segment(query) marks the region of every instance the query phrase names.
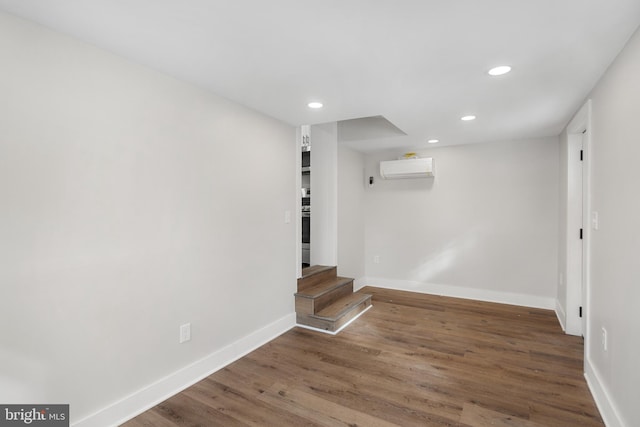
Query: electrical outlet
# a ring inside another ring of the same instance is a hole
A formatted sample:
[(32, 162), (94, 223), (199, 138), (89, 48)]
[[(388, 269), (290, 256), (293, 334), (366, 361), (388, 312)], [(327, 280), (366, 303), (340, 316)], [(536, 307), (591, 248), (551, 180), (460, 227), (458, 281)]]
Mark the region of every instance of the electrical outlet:
[(380, 262), (380, 257), (381, 256), (378, 255), (374, 256), (373, 260), (375, 264), (379, 264)]
[(187, 323), (180, 326), (180, 332), (179, 343), (183, 343), (191, 340), (191, 323)]
[(608, 342), (607, 331), (603, 326), (602, 329), (602, 343), (603, 351), (608, 351)]

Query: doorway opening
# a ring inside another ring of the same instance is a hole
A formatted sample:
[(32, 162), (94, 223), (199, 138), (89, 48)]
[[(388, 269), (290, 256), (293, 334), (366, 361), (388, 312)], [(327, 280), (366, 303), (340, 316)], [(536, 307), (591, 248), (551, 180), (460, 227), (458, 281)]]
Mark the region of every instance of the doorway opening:
[(302, 231), (301, 250), (301, 268), (310, 267), (311, 251), (311, 244), (310, 240), (311, 230), (311, 149), (310, 136), (308, 130), (308, 126), (303, 127), (301, 154), (301, 227)]

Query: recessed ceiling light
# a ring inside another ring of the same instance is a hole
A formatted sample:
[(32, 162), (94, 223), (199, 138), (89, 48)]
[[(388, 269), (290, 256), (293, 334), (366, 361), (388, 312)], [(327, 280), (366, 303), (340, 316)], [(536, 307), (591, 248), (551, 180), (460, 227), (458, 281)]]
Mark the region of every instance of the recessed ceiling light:
[(467, 116), (460, 117), (462, 121), (471, 121), (476, 119), (476, 116), (474, 115), (467, 115)]
[(309, 108), (314, 109), (318, 109), (323, 107), (323, 104), (320, 102), (309, 102), (308, 105)]
[(509, 66), (504, 65), (502, 66), (498, 66), (491, 69), (487, 72), (492, 76), (498, 76), (503, 75), (511, 71), (511, 67)]
[(439, 142), (439, 140), (437, 139), (429, 139), (427, 142), (430, 144), (434, 144)]

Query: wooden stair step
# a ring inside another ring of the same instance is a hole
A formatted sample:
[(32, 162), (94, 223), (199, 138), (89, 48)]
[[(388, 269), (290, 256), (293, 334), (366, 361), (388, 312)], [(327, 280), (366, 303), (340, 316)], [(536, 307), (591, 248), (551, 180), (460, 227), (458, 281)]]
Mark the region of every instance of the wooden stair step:
[(326, 320), (335, 321), (347, 313), (359, 304), (371, 300), (371, 295), (367, 294), (352, 293), (351, 295), (340, 299), (320, 311), (311, 316)]
[(295, 294), (296, 297), (313, 298), (317, 298), (342, 286), (348, 285), (354, 281), (350, 278), (340, 277), (336, 277), (331, 279), (315, 284), (304, 289), (300, 291)]
[(329, 270), (336, 267), (333, 266), (314, 265), (314, 266), (307, 267), (302, 269), (302, 277), (303, 279), (328, 270)]
[(297, 280), (297, 288), (299, 292), (315, 285), (322, 282), (337, 277), (337, 268), (334, 266), (325, 266), (317, 265), (303, 269), (303, 276)]
[(338, 300), (326, 307), (318, 313), (309, 315), (297, 314), (297, 324), (304, 325), (332, 332), (337, 331), (354, 318), (371, 306), (371, 295), (354, 293)]
[(296, 318), (299, 325), (333, 332), (337, 332), (352, 320), (371, 306), (371, 295), (353, 292), (353, 279), (337, 276), (337, 266), (328, 266), (316, 265), (302, 270), (302, 277), (298, 279), (297, 284), (298, 292), (295, 293), (295, 304)]
[(320, 283), (295, 294), (295, 306), (296, 313), (306, 315), (315, 314), (337, 300), (353, 293), (353, 279), (347, 278), (337, 277)]

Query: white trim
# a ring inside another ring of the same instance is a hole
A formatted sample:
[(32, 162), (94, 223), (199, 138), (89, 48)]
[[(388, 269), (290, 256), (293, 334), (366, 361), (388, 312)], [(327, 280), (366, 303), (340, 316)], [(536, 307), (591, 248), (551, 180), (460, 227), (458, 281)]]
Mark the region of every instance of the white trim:
[(564, 310), (559, 300), (556, 300), (556, 305), (555, 312), (560, 324), (563, 331), (566, 332), (566, 328), (565, 323), (566, 315)]
[(347, 322), (334, 332), (306, 325), (300, 324), (296, 324), (296, 326), (302, 328), (311, 330), (327, 334), (335, 336), (336, 335), (357, 319), (366, 312), (374, 306), (370, 304), (367, 308), (358, 314)]
[[(582, 270), (579, 294), (581, 295), (581, 301), (571, 301), (570, 296), (571, 292), (567, 281), (567, 299), (566, 306), (571, 319), (567, 319), (568, 333), (578, 335), (580, 331), (585, 340), (585, 356), (591, 337), (589, 319), (590, 311), (590, 269), (591, 219), (591, 167), (592, 163), (591, 158), (591, 136), (593, 132), (592, 123), (592, 100), (588, 99), (568, 124), (566, 129), (568, 144), (571, 140), (572, 135), (579, 135), (582, 142), (582, 149), (584, 153), (584, 160), (582, 166), (582, 199), (583, 208), (582, 212), (583, 224), (582, 259)], [(576, 315), (571, 308), (583, 306), (584, 318), (571, 317)], [(571, 326), (578, 321), (579, 327)]]
[(296, 154), (295, 159), (295, 210), (296, 208), (295, 214), (296, 254), (296, 278), (302, 278), (302, 200), (301, 196), (302, 180), (301, 176), (302, 170), (302, 141), (304, 130), (304, 126), (301, 127), (296, 127), (296, 137), (295, 150)]
[(354, 279), (354, 292), (355, 292), (361, 289), (365, 286), (366, 286), (366, 278), (356, 278), (358, 279)]
[(591, 101), (589, 98), (583, 105), (570, 122), (567, 126), (567, 133), (581, 133), (587, 128), (589, 123), (591, 119)]
[(554, 310), (556, 306), (556, 300), (552, 297), (544, 297), (532, 295), (513, 293), (489, 290), (419, 282), (415, 281), (369, 277), (362, 280), (367, 285), (377, 287), (430, 294), (484, 301), (538, 308)]
[(600, 376), (588, 358), (585, 358), (585, 371), (584, 375), (589, 388), (602, 418), (607, 427), (626, 427), (620, 415), (620, 413), (615, 406), (614, 402), (602, 381)]
[(583, 249), (583, 299), (582, 303), (583, 309), (583, 335), (585, 338), (585, 350), (592, 339), (589, 322), (591, 310), (591, 249), (592, 233), (591, 218), (592, 202), (591, 198), (592, 178), (592, 137), (593, 133), (592, 116), (592, 102), (589, 98), (585, 104), (587, 117), (585, 126), (587, 131), (583, 140), (583, 148), (585, 155), (583, 167), (583, 217), (586, 223), (585, 227)]
[(219, 370), (275, 338), (295, 326), (295, 313), (291, 313), (242, 338), (179, 370), (87, 417), (71, 424), (75, 427), (117, 426), (134, 417)]

